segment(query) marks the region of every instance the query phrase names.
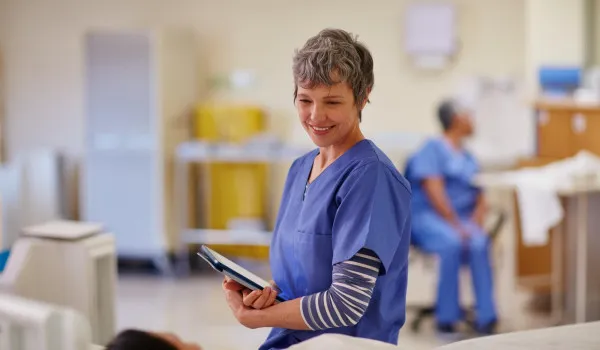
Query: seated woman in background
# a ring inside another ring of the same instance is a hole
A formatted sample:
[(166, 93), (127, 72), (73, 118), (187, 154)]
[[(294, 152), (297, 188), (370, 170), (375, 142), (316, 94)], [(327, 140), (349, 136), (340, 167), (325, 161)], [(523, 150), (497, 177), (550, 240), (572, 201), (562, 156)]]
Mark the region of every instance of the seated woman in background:
[(167, 333), (154, 333), (131, 329), (120, 332), (110, 343), (105, 350), (202, 350), (199, 346), (195, 344), (183, 342), (180, 338), (175, 335)]
[(436, 306), (436, 317), (439, 330), (443, 332), (454, 332), (455, 324), (463, 317), (459, 303), (459, 272), (462, 261), (468, 262), (471, 270), (476, 300), (476, 329), (485, 334), (493, 332), (497, 318), (493, 297), (492, 274), (488, 253), (489, 247), (489, 239), (482, 227), (486, 209), (482, 192), (472, 184), (473, 177), (480, 170), (477, 161), (463, 146), (464, 140), (473, 134), (472, 120), (466, 108), (462, 108), (456, 101), (445, 101), (438, 107), (438, 116), (444, 131), (442, 136), (431, 139), (415, 154), (408, 161), (405, 175), (411, 184), (413, 190), (412, 209), (412, 243), (427, 253), (437, 254), (440, 258), (440, 267)]

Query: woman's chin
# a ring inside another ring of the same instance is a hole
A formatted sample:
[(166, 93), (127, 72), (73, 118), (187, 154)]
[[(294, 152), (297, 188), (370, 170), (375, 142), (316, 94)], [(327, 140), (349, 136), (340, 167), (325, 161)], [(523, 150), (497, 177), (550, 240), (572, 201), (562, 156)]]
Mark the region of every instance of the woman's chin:
[(323, 134), (324, 135), (315, 134), (314, 132), (310, 131), (309, 132), (309, 136), (315, 145), (319, 147), (325, 147), (329, 146), (334, 143), (333, 140), (331, 133)]
[(332, 144), (331, 141), (328, 140), (322, 137), (315, 137), (312, 135), (311, 134), (311, 139), (316, 146), (321, 148), (329, 146)]

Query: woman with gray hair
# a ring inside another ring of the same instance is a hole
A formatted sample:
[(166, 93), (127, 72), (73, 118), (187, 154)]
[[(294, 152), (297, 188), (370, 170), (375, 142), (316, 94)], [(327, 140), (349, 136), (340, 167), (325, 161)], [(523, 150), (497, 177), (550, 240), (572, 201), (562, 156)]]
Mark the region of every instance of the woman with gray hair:
[[(248, 328), (268, 327), (273, 329), (262, 349), (283, 349), (325, 333), (337, 333), (397, 344), (400, 329), (404, 323), (408, 252), (410, 237), (410, 187), (387, 156), (371, 141), (365, 138), (360, 129), (362, 113), (374, 84), (373, 59), (366, 47), (344, 30), (326, 29), (308, 40), (293, 58), (294, 99), (301, 125), (318, 148), (294, 161), (289, 171), (271, 245), (271, 267), (276, 287), (252, 292), (233, 281), (226, 279), (223, 285), (228, 303), (238, 321)], [(273, 302), (278, 292), (288, 301), (280, 303)]]

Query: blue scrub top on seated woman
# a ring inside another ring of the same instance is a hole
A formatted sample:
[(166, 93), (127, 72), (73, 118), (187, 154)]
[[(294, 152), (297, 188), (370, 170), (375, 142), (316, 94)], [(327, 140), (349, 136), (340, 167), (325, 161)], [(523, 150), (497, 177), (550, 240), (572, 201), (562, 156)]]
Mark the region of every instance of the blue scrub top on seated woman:
[(296, 160), (291, 167), (286, 182), (271, 246), (270, 262), (274, 280), (285, 298), (294, 299), (324, 291), (331, 287), (333, 265), (350, 259), (362, 248), (370, 249), (378, 255), (383, 266), (366, 313), (356, 326), (329, 329), (321, 331), (299, 331), (274, 328), (261, 349), (283, 349), (300, 342), (327, 333), (336, 333), (378, 340), (397, 344), (399, 331), (405, 321), (405, 301), (407, 282), (407, 268), (411, 221), (410, 206), (411, 195), (409, 184), (397, 170), (387, 156), (368, 139), (359, 142), (332, 163), (307, 187), (314, 159), (318, 154), (318, 149)]
[(475, 158), (466, 150), (460, 151), (452, 148), (446, 140), (438, 136), (427, 141), (424, 146), (409, 159), (406, 169), (405, 176), (411, 184), (413, 193), (412, 202), (413, 214), (435, 211), (423, 187), (421, 182), (427, 178), (438, 177), (443, 179), (448, 197), (453, 208), (462, 219), (469, 219), (474, 210), (481, 190), (473, 184), (474, 176), (479, 172), (480, 168)]

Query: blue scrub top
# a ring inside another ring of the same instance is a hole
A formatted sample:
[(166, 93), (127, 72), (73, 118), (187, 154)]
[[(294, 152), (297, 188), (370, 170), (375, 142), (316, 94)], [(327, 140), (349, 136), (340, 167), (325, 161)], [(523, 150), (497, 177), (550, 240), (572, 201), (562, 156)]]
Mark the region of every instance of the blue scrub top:
[(410, 158), (407, 164), (405, 175), (411, 185), (413, 191), (412, 208), (415, 215), (424, 212), (434, 211), (429, 199), (422, 186), (422, 181), (427, 178), (436, 177), (443, 178), (448, 197), (454, 209), (461, 218), (469, 218), (475, 208), (480, 189), (473, 185), (473, 179), (480, 169), (476, 159), (466, 150), (459, 151), (453, 148), (445, 139), (439, 137), (428, 140), (421, 149)]
[(293, 299), (328, 290), (332, 282), (332, 265), (348, 260), (364, 247), (373, 250), (382, 261), (383, 269), (375, 287), (371, 301), (365, 315), (356, 326), (316, 331), (298, 331), (275, 328), (260, 349), (282, 349), (324, 333), (339, 333), (397, 344), (399, 331), (405, 321), (405, 301), (407, 282), (408, 249), (410, 241), (410, 186), (386, 155), (369, 140), (363, 140), (356, 144), (325, 169), (305, 190), (311, 171), (313, 162), (319, 151), (315, 150), (296, 160), (291, 167), (286, 182), (272, 242), (270, 261), (274, 280), (285, 298)]

